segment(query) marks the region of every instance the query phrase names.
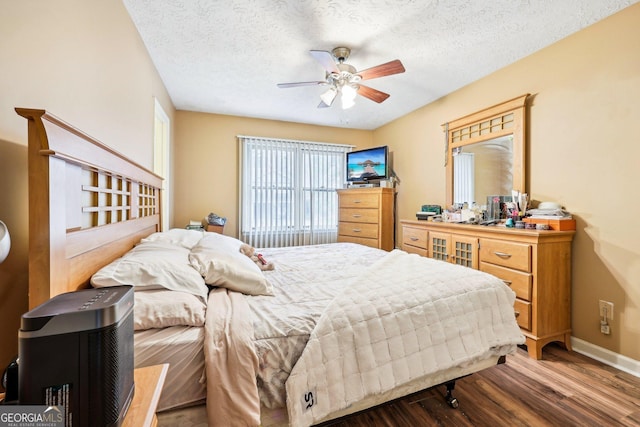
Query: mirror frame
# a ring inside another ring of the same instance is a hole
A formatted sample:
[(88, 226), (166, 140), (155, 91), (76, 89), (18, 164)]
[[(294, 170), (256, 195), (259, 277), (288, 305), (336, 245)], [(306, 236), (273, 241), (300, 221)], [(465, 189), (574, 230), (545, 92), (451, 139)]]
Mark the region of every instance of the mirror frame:
[(453, 153), (454, 149), (508, 135), (513, 135), (513, 189), (526, 193), (526, 118), (525, 110), (526, 104), (529, 93), (465, 116), (442, 125), (446, 136), (445, 148), (446, 154), (446, 207), (453, 205)]

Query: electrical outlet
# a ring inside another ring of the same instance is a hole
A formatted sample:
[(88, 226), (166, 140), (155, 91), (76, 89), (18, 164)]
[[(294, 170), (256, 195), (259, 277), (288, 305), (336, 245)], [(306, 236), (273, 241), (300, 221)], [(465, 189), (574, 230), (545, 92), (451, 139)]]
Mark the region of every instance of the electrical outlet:
[(599, 303), (599, 314), (601, 318), (611, 319), (613, 318), (614, 304), (611, 302), (600, 300)]

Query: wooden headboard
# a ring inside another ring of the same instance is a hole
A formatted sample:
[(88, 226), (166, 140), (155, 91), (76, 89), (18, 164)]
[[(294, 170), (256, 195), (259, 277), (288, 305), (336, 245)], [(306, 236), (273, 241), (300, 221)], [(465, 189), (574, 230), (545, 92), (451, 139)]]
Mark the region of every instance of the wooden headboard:
[(160, 230), (161, 178), (86, 134), (43, 110), (16, 108), (16, 112), (28, 120), (29, 234), (29, 308), (31, 309), (58, 294), (87, 287), (92, 274), (130, 249), (142, 238)]

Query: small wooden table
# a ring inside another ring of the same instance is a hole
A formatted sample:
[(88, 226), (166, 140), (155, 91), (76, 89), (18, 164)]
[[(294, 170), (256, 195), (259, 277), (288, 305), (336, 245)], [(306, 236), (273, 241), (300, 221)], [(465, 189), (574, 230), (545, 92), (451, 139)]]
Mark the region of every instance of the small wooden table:
[(223, 235), (224, 225), (214, 225), (208, 224), (206, 227), (206, 231), (209, 232), (215, 232)]
[(157, 426), (158, 422), (156, 415), (156, 410), (162, 390), (168, 369), (169, 364), (161, 364), (135, 369), (134, 373), (135, 393), (122, 425), (124, 427), (153, 427)]

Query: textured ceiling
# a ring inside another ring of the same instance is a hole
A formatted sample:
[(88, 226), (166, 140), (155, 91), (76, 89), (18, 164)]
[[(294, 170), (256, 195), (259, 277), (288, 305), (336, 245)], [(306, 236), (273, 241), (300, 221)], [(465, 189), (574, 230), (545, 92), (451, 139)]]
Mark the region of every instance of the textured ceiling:
[[(410, 112), (604, 18), (639, 0), (367, 0), (123, 0), (177, 109), (363, 129), (374, 129)], [(399, 58), (407, 72), (368, 81), (366, 85), (390, 94), (390, 98), (380, 104), (359, 96), (351, 109), (342, 110), (338, 101), (330, 108), (318, 109), (319, 95), (326, 89), (316, 86), (281, 89), (275, 84), (285, 82), (324, 80), (324, 69), (308, 52), (313, 49), (329, 51), (338, 46), (351, 47), (351, 56), (346, 62), (361, 70)]]

